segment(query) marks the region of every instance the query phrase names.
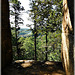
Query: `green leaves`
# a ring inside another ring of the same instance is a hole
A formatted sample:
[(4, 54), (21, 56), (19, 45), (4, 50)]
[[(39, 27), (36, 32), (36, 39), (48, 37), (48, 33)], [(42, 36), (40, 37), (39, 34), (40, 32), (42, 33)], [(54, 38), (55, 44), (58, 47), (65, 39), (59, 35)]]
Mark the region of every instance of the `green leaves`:
[[(32, 19), (34, 19), (36, 21), (36, 26), (37, 26), (37, 23), (39, 25), (37, 29), (41, 29), (42, 26), (42, 31), (46, 31), (46, 26), (48, 31), (50, 30), (51, 28), (58, 28), (54, 30), (60, 29), (60, 27), (57, 26), (59, 24), (60, 26), (61, 22), (62, 21), (61, 18), (62, 18), (62, 13), (57, 14), (58, 12), (63, 12), (61, 11), (60, 5), (62, 5), (62, 1), (60, 1), (58, 0), (56, 1), (54, 0), (54, 1), (53, 0), (47, 0), (45, 1), (45, 0), (42, 0), (43, 1), (39, 0), (39, 1), (36, 1), (34, 0), (34, 2), (31, 2), (32, 5), (31, 5), (32, 10), (31, 13), (34, 13), (34, 16), (32, 16), (33, 18)], [(61, 3), (58, 5), (58, 2)], [(55, 23), (56, 25), (53, 25)], [(34, 10), (34, 8), (36, 9)], [(37, 3), (37, 6), (36, 6)], [(38, 30), (41, 31), (41, 30)], [(45, 18), (47, 18), (45, 19)], [(34, 24), (35, 25), (35, 24)], [(39, 27), (40, 27), (40, 28)], [(49, 29), (49, 30), (48, 30)], [(40, 33), (40, 32), (39, 33)]]
[[(59, 33), (58, 31), (53, 33), (49, 32), (49, 33), (47, 37), (48, 37), (48, 44), (47, 42), (48, 48), (48, 60), (51, 61), (61, 61), (61, 56), (60, 58), (61, 54), (60, 52), (61, 50), (61, 33)], [(21, 49), (21, 54), (22, 54), (24, 59), (33, 59), (34, 57), (34, 38), (32, 35), (29, 37), (25, 37), (27, 38), (21, 37), (20, 38), (18, 41), (19, 42), (21, 42), (20, 51)], [(46, 35), (39, 35), (36, 39), (36, 44), (37, 56), (37, 60), (44, 61), (45, 59), (45, 53), (46, 55), (45, 46), (46, 42), (45, 39)], [(21, 58), (22, 60), (22, 57)]]
[(18, 0), (10, 0), (9, 2), (17, 4), (18, 2)]
[[(34, 39), (34, 37), (32, 36), (24, 38), (20, 38), (19, 41), (20, 43), (21, 41), (21, 47), (20, 47), (24, 52), (24, 58), (27, 59), (33, 59), (34, 57), (35, 50), (34, 52), (35, 46), (34, 41), (36, 39), (36, 45), (37, 59), (39, 60), (43, 60), (41, 61), (45, 60), (46, 56), (45, 58), (46, 53), (49, 53), (48, 54), (48, 60), (53, 61), (53, 60), (58, 61), (60, 61), (60, 56), (61, 52), (60, 54), (61, 48), (61, 32), (60, 34), (61, 30), (62, 13), (61, 9), (62, 11), (62, 8), (60, 8), (62, 4), (62, 1), (58, 0), (31, 0), (30, 3), (31, 10), (30, 11), (30, 15), (31, 19), (34, 23), (34, 25), (33, 23), (34, 27), (35, 28), (31, 29), (35, 37), (36, 35), (36, 38)], [(48, 46), (47, 52), (46, 52), (46, 51), (45, 47)], [(47, 35), (47, 39), (46, 41), (46, 37)], [(28, 26), (31, 27), (31, 25)]]
[[(20, 40), (18, 43), (19, 37), (18, 36), (20, 28), (19, 25), (22, 24), (23, 24), (23, 20), (24, 19), (20, 18), (21, 12), (19, 12), (24, 10), (24, 9), (23, 5), (22, 7), (20, 1), (14, 0), (12, 0), (13, 4), (10, 4), (11, 6), (14, 10), (11, 10), (10, 15), (15, 16), (15, 24), (12, 25), (14, 25), (13, 28), (14, 26), (15, 37), (12, 33), (12, 46), (15, 45), (16, 47), (18, 59), (20, 56), (20, 48), (21, 44), (20, 46)], [(21, 43), (23, 43), (22, 41)], [(16, 40), (15, 41), (15, 39), (16, 39)]]
[(31, 37), (28, 37), (20, 41), (23, 41), (23, 43), (21, 47), (21, 49), (23, 49), (25, 53), (24, 52), (25, 56), (23, 56), (27, 59), (32, 59), (34, 56), (34, 43), (32, 35)]

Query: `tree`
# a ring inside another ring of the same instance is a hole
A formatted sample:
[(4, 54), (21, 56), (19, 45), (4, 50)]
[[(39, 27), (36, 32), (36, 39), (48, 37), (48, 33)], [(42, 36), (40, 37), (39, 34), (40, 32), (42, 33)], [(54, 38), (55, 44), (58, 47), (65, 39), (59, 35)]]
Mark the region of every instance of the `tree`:
[(19, 25), (22, 24), (23, 24), (23, 19), (21, 17), (20, 19), (21, 11), (25, 10), (24, 9), (23, 5), (22, 7), (20, 1), (16, 2), (18, 3), (12, 5), (13, 9), (14, 7), (14, 10), (15, 11), (11, 10), (10, 14), (15, 16), (15, 30), (14, 28), (15, 32), (16, 42), (16, 46), (18, 58), (20, 57), (20, 50), (18, 46), (19, 45), (18, 40), (19, 39), (18, 36), (18, 32), (19, 34), (18, 30), (20, 29)]
[(66, 74), (67, 75), (74, 75), (74, 0), (70, 1), (72, 0), (63, 0), (63, 7), (64, 5), (63, 10), (63, 16), (62, 29), (62, 46), (61, 51), (62, 59), (63, 67), (65, 68)]
[(37, 60), (37, 56), (36, 55), (37, 55), (36, 48), (36, 44), (37, 32), (37, 21), (36, 23), (37, 15), (37, 6), (35, 5), (35, 1), (32, 0), (33, 4), (31, 4), (31, 6), (32, 10), (29, 10), (34, 12), (31, 14), (34, 14), (32, 18), (34, 19), (32, 19), (34, 23), (34, 29), (32, 29), (32, 31), (34, 35), (34, 40), (35, 50), (35, 60)]
[[(34, 20), (34, 24), (35, 22), (37, 23), (35, 24), (34, 25), (34, 30), (35, 28), (36, 32), (39, 32), (36, 34), (40, 33), (40, 31), (44, 33), (45, 33), (46, 37), (46, 53), (47, 51), (47, 40), (48, 32), (50, 31), (51, 32), (55, 32), (57, 29), (58, 31), (61, 30), (61, 21), (62, 23), (61, 16), (62, 18), (61, 8), (59, 7), (62, 7), (62, 1), (57, 0), (57, 2), (52, 0), (51, 1), (47, 0), (48, 1), (42, 0), (44, 1), (38, 0), (31, 0), (31, 3), (30, 4), (32, 9), (29, 11), (31, 12), (30, 16), (32, 20), (33, 22)], [(47, 52), (46, 54), (46, 61), (47, 59)], [(60, 3), (58, 6), (58, 1)], [(35, 36), (36, 38), (36, 35)]]
[(19, 1), (17, 0), (9, 0), (10, 3), (17, 3)]
[(33, 36), (31, 36), (29, 37), (23, 38), (22, 36), (20, 39), (21, 42), (22, 40), (21, 44), (23, 45), (19, 48), (23, 49), (24, 55), (23, 55), (25, 60), (26, 58), (27, 60), (30, 59), (34, 59), (34, 41), (32, 40), (34, 40)]

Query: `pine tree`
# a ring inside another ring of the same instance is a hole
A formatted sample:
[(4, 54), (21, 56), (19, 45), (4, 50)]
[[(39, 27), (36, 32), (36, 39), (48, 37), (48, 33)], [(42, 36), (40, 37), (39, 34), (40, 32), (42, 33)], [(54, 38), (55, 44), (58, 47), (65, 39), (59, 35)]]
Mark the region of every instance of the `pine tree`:
[(18, 41), (19, 39), (18, 34), (20, 29), (20, 25), (23, 24), (23, 19), (19, 16), (21, 15), (21, 11), (24, 11), (24, 7), (22, 6), (21, 5), (20, 1), (18, 1), (18, 2), (14, 4), (13, 2), (12, 8), (14, 8), (14, 12), (12, 9), (10, 13), (12, 16), (15, 16), (15, 30), (14, 28), (15, 32), (16, 44), (16, 46), (18, 58), (20, 57), (20, 50)]

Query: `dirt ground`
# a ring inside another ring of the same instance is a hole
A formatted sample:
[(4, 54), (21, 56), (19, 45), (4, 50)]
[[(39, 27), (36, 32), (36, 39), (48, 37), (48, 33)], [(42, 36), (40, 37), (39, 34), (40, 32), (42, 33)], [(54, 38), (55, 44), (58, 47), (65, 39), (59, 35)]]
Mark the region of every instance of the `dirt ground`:
[(14, 62), (8, 66), (3, 70), (2, 75), (66, 75), (64, 70), (62, 66), (62, 63), (60, 62), (55, 62), (49, 61), (43, 62), (31, 60), (18, 60)]

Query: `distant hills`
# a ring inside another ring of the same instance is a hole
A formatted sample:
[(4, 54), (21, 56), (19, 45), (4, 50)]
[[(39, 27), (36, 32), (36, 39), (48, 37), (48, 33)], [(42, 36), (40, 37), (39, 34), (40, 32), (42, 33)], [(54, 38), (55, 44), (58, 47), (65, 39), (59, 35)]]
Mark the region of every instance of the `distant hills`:
[(19, 32), (19, 37), (24, 37), (31, 36), (32, 35), (32, 31), (30, 29), (26, 28), (22, 28), (19, 30), (20, 34)]

